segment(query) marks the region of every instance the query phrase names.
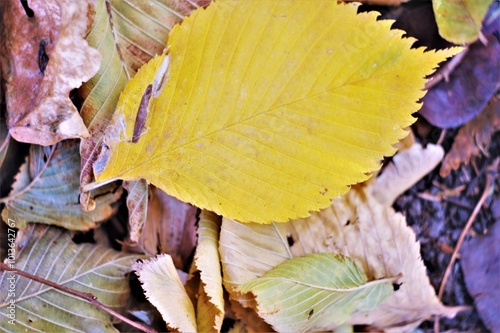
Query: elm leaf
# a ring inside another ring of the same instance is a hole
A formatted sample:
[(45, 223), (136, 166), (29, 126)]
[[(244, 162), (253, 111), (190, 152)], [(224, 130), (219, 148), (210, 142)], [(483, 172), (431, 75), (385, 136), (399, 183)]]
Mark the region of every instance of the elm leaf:
[[(338, 4), (334, 1), (215, 1), (205, 9), (199, 9), (171, 31), (166, 52), (141, 68), (122, 93), (116, 112), (107, 131), (100, 157), (93, 166), (97, 184), (119, 179), (134, 180), (142, 178), (181, 200), (237, 221), (267, 223), (309, 216), (311, 211), (327, 207), (331, 199), (347, 191), (350, 185), (366, 180), (371, 172), (379, 168), (382, 157), (396, 152), (392, 145), (408, 133), (403, 129), (415, 120), (411, 114), (421, 107), (416, 101), (423, 96), (424, 76), (429, 75), (440, 61), (459, 52), (460, 48), (424, 53), (423, 49), (409, 49), (415, 40), (402, 38), (404, 32), (390, 29), (392, 22), (376, 20), (378, 13), (357, 13), (356, 5)], [(148, 103), (146, 120), (141, 134), (133, 132), (143, 96), (150, 86), (153, 91)], [(157, 79), (157, 72), (167, 65), (162, 81)]]

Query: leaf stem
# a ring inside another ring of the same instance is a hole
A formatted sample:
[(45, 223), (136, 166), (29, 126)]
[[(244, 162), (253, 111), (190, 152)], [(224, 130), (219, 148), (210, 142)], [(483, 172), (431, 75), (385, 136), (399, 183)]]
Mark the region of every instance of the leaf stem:
[(0, 270), (12, 271), (19, 275), (32, 280), (49, 286), (53, 288), (67, 293), (80, 298), (92, 304), (101, 309), (125, 322), (134, 327), (144, 332), (149, 333), (158, 333), (155, 329), (148, 327), (127, 318), (114, 310), (99, 302), (95, 296), (91, 293), (87, 293), (75, 290), (53, 282), (37, 276), (12, 267), (0, 261)]

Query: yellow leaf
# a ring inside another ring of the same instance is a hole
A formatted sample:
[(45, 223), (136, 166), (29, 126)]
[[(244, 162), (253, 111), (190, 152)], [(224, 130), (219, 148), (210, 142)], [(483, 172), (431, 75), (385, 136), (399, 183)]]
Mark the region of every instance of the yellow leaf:
[[(395, 153), (392, 145), (408, 133), (403, 129), (414, 121), (411, 114), (419, 109), (418, 99), (423, 96), (424, 76), (430, 74), (439, 62), (458, 52), (460, 48), (424, 53), (422, 49), (409, 49), (414, 40), (401, 38), (404, 32), (390, 29), (391, 21), (376, 21), (377, 12), (356, 14), (356, 6), (327, 1), (286, 1), (219, 1), (196, 12), (173, 29), (170, 35), (167, 53), (146, 64), (128, 84), (120, 99), (115, 116), (107, 133), (100, 158), (93, 166), (97, 182), (103, 183), (116, 179), (132, 180), (143, 178), (179, 199), (239, 221), (267, 223), (308, 216), (310, 211), (328, 207), (330, 199), (348, 191), (349, 185), (366, 180), (369, 172), (377, 170), (381, 157)], [(143, 127), (138, 121), (146, 118)]]

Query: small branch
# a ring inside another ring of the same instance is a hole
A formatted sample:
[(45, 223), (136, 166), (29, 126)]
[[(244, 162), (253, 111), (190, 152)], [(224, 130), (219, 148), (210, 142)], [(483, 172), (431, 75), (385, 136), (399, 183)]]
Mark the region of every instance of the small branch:
[(461, 52), (456, 55), (440, 69), (433, 75), (429, 78), (425, 84), (424, 90), (428, 90), (430, 89), (440, 82), (444, 78), (447, 82), (450, 74), (461, 62), (464, 57), (468, 52), (468, 46), (466, 46)]
[(144, 332), (149, 333), (159, 333), (152, 328), (143, 325), (129, 319), (119, 313), (99, 302), (95, 296), (91, 293), (87, 293), (75, 290), (58, 284), (40, 277), (31, 274), (18, 269), (9, 267), (10, 266), (0, 261), (0, 269), (6, 271), (12, 271), (19, 275), (32, 280), (49, 286), (53, 288), (67, 293), (80, 298), (86, 301), (107, 312), (132, 326)]
[[(461, 234), (453, 251), (452, 256), (444, 274), (439, 290), (438, 295), (438, 299), (441, 300), (444, 293), (444, 290), (448, 279), (451, 273), (452, 268), (454, 265), (461, 247), (465, 238), (472, 226), (478, 214), (484, 203), (490, 194), (490, 189), (494, 179), (490, 172), (492, 170), (498, 170), (498, 166), (500, 161), (500, 158), (496, 158), (492, 163), (487, 169), (486, 183), (482, 194), (474, 209), (467, 222)], [(439, 325), (440, 327), (439, 316), (435, 318), (434, 329), (435, 333), (439, 333)]]

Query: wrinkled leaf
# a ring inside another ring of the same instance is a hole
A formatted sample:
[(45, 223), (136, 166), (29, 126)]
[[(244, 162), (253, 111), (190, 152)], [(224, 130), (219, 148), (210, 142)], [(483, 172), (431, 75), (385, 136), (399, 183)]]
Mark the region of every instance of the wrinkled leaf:
[(493, 0), (432, 0), (433, 7), (440, 35), (447, 40), (456, 44), (464, 44), (473, 42), (478, 39), (480, 32), (483, 20), (487, 11)]
[(15, 219), (17, 228), (25, 228), (27, 222), (37, 222), (56, 225), (72, 230), (86, 230), (96, 227), (97, 223), (104, 221), (117, 212), (117, 207), (116, 203), (122, 195), (122, 189), (115, 184), (111, 184), (93, 191), (92, 195), (96, 197), (97, 208), (91, 212), (85, 212), (80, 205), (78, 200), (79, 192), (79, 184), (78, 180), (80, 163), (80, 158), (78, 148), (78, 141), (68, 140), (49, 148), (38, 146), (31, 146), (30, 155), (17, 174), (9, 196), (1, 199), (5, 206), (2, 212), (2, 217), (6, 222), (8, 218)]
[(6, 82), (7, 122), (11, 134), (15, 140), (43, 145), (51, 145), (68, 138), (85, 138), (90, 135), (69, 96), (71, 90), (78, 87), (93, 76), (99, 68), (101, 56), (96, 50), (90, 47), (84, 39), (87, 29), (88, 20), (87, 11), (90, 4), (86, 1), (54, 0), (32, 0), (28, 5), (32, 12), (30, 17), (20, 1), (0, 1), (0, 10), (3, 17), (2, 35), (5, 39), (2, 62)]
[(438, 145), (428, 144), (424, 149), (421, 144), (416, 143), (408, 149), (398, 152), (393, 158), (390, 164), (388, 164), (371, 188), (373, 196), (382, 204), (386, 206), (391, 206), (398, 196), (411, 187), (419, 180), (430, 172), (440, 163), (444, 156), (444, 149)]
[[(23, 250), (16, 254), (15, 267), (66, 287), (94, 294), (100, 302), (118, 312), (122, 310), (129, 295), (129, 285), (127, 274), (131, 271), (130, 264), (138, 257), (117, 252), (111, 249), (93, 244), (76, 244), (72, 242), (70, 233), (55, 227), (40, 225), (31, 225), (25, 231), (23, 240), (18, 238), (17, 245), (27, 243)], [(2, 319), (0, 323), (0, 329), (11, 332), (118, 332), (113, 326), (110, 315), (84, 300), (4, 270), (0, 276), (0, 311)], [(12, 299), (8, 292), (11, 281), (15, 281), (15, 325), (11, 325), (5, 315), (9, 312), (8, 307)]]
[(224, 317), (224, 303), (222, 285), (222, 280), (220, 262), (218, 247), (219, 234), (221, 222), (221, 218), (212, 212), (202, 211), (199, 221), (198, 232), (198, 243), (195, 254), (194, 261), (195, 266), (200, 273), (200, 295), (197, 304), (197, 324), (199, 332), (219, 332), (221, 328)]
[(500, 300), (500, 280), (498, 279), (500, 272), (500, 249), (499, 245), (500, 239), (500, 225), (497, 218), (497, 222), (486, 236), (473, 238), (465, 242), (461, 250), (461, 259), (460, 261), (464, 276), (466, 286), (470, 294), (474, 299), (475, 306), (486, 327), (492, 332), (500, 332), (500, 323), (498, 298)]
[[(331, 198), (347, 191), (348, 185), (368, 179), (367, 173), (377, 169), (381, 158), (395, 152), (391, 145), (408, 133), (403, 128), (415, 121), (411, 114), (420, 108), (416, 100), (423, 96), (424, 76), (431, 73), (438, 62), (456, 53), (459, 49), (424, 53), (422, 49), (410, 49), (413, 39), (401, 39), (402, 31), (390, 30), (390, 21), (376, 21), (376, 12), (356, 14), (356, 6), (337, 4), (333, 1), (264, 1), (220, 1), (197, 11), (171, 31), (167, 54), (156, 58), (143, 67), (125, 89), (107, 133), (100, 158), (93, 166), (97, 182), (107, 182), (117, 179), (132, 180), (143, 178), (179, 199), (224, 216), (245, 222), (285, 221), (301, 216), (308, 216), (310, 211), (328, 206)], [(146, 116), (145, 125), (137, 133), (136, 120)]]
[(367, 278), (351, 259), (341, 255), (328, 253), (317, 253), (291, 259), (275, 267), (257, 279), (240, 287), (240, 291), (244, 293), (252, 293), (255, 297), (259, 314), (278, 331), (285, 332), (303, 332), (334, 329), (348, 322), (351, 314), (357, 311), (367, 311), (375, 308), (393, 294), (392, 279), (387, 279), (368, 282)]
[[(92, 28), (86, 38), (89, 44), (99, 50), (103, 58), (99, 72), (80, 89), (84, 102), (81, 109), (81, 115), (92, 137), (82, 141), (81, 146), (82, 160), (81, 185), (86, 185), (93, 180), (92, 166), (99, 153), (104, 132), (115, 109), (118, 98), (126, 83), (139, 67), (164, 49), (170, 29), (194, 8), (187, 0), (170, 0), (166, 1), (152, 0), (131, 0), (127, 1), (117, 0), (97, 0), (96, 11)], [(86, 211), (93, 209), (93, 203), (88, 193), (82, 193), (81, 202)]]
[(134, 264), (133, 267), (136, 271), (143, 286), (147, 299), (158, 309), (166, 323), (171, 328), (177, 329), (182, 332), (197, 332), (195, 311), (193, 305), (186, 292), (173, 263), (172, 258), (168, 255), (164, 254), (156, 257), (156, 258), (139, 263)]
[(423, 100), (423, 108), (418, 112), (432, 124), (441, 128), (447, 128), (459, 126), (472, 119), (481, 112), (500, 86), (500, 61), (498, 61), (500, 53), (500, 43), (497, 36), (500, 32), (498, 21), (500, 17), (500, 3), (496, 2), (492, 5), (485, 22), (483, 33), (488, 45), (477, 42), (471, 45), (459, 66), (454, 69), (449, 76), (449, 82), (443, 80), (429, 90)]
[(197, 242), (196, 231), (196, 218), (197, 208), (176, 199), (166, 194), (159, 189), (153, 188), (150, 200), (148, 204), (148, 215), (138, 244), (143, 248), (146, 253), (153, 255), (160, 253), (166, 253), (170, 254), (176, 267), (187, 271), (191, 257)]
[(475, 118), (461, 128), (455, 138), (451, 149), (446, 156), (440, 169), (440, 176), (445, 177), (453, 170), (459, 168), (461, 164), (468, 164), (473, 157), (477, 157), (482, 153), (487, 152), (492, 136), (495, 132), (500, 131), (500, 95), (497, 95), (491, 100), (483, 111)]

